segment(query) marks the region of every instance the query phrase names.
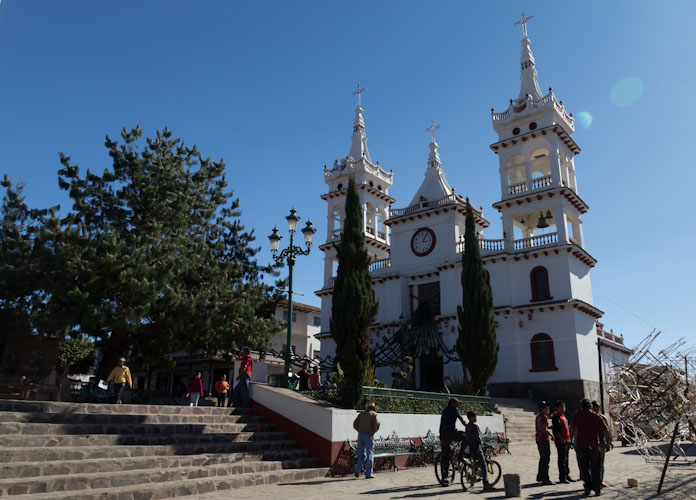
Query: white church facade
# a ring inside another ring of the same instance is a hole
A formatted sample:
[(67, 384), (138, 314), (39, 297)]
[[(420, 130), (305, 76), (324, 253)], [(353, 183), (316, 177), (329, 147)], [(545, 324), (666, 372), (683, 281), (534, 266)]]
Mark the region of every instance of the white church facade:
[[(500, 199), (492, 204), (501, 217), (503, 234), (491, 240), (484, 233), (489, 224), (481, 211), (474, 210), (483, 263), (488, 273), (493, 296), (497, 338), (500, 345), (498, 366), (488, 385), (492, 395), (514, 397), (562, 398), (599, 397), (600, 375), (597, 320), (603, 313), (593, 305), (590, 271), (597, 263), (585, 247), (581, 219), (589, 207), (579, 195), (575, 159), (580, 150), (573, 138), (574, 120), (550, 88), (546, 95), (540, 91), (535, 63), (526, 32), (522, 42), (520, 94), (503, 113), (491, 112), (493, 128), (499, 138), (490, 146), (499, 163)], [(465, 198), (448, 186), (433, 132), (424, 180), (407, 206), (392, 209), (395, 200), (388, 195), (395, 176), (372, 161), (368, 149), (359, 87), (350, 153), (323, 173), (329, 191), (321, 197), (328, 203), (327, 240), (321, 247), (325, 262), (323, 287), (315, 293), (321, 298), (321, 356), (334, 355), (335, 345), (329, 336), (333, 280), (337, 266), (335, 245), (340, 242), (346, 190), (350, 176), (355, 179), (363, 210), (363, 227), (366, 245), (373, 262), (371, 268), (374, 294), (379, 303), (379, 314), (371, 330), (371, 345), (377, 346), (393, 335), (406, 318), (411, 318), (419, 303), (427, 300), (438, 324), (443, 344), (451, 349), (457, 339), (457, 306), (462, 304), (461, 255), (465, 222)], [(440, 391), (445, 378), (463, 378), (460, 362), (445, 363), (440, 349), (415, 359), (414, 388)], [(391, 385), (391, 367), (377, 369), (377, 378)]]

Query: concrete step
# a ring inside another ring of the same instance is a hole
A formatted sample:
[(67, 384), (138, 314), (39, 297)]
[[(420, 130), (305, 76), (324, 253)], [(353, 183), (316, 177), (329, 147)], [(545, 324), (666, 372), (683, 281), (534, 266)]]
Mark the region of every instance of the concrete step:
[(244, 423), (262, 423), (266, 421), (265, 417), (249, 414), (215, 415), (206, 414), (202, 415), (188, 415), (132, 414), (96, 414), (76, 412), (69, 413), (65, 412), (61, 413), (27, 412), (0, 411), (0, 423), (7, 423), (14, 422), (21, 423), (86, 424), (171, 424), (221, 424)]
[(0, 479), (0, 496), (8, 496), (41, 493), (66, 492), (75, 490), (112, 488), (205, 478), (213, 478), (244, 474), (252, 474), (264, 472), (279, 471), (286, 469), (297, 469), (316, 466), (316, 459), (310, 458), (303, 458), (292, 461), (265, 461), (243, 462), (209, 465), (204, 467), (198, 466), (183, 466), (160, 469), (135, 470), (112, 472), (105, 474), (100, 472), (83, 474), (68, 474), (34, 478), (13, 479)]
[(77, 435), (0, 435), (0, 447), (35, 447), (94, 446), (122, 446), (145, 445), (163, 445), (204, 444), (222, 442), (276, 441), (285, 439), (285, 434), (281, 432), (241, 432), (237, 433), (217, 433), (203, 434), (197, 433), (165, 435), (127, 435), (111, 434)]
[(60, 413), (72, 413), (76, 412), (94, 414), (123, 414), (156, 415), (255, 415), (254, 409), (241, 408), (194, 407), (186, 406), (154, 405), (126, 405), (79, 403), (9, 400), (1, 400), (0, 405), (0, 411)]
[(269, 451), (230, 453), (171, 456), (158, 456), (115, 458), (99, 458), (76, 460), (64, 460), (33, 462), (9, 462), (0, 464), (0, 479), (11, 479), (49, 476), (71, 474), (109, 473), (132, 470), (163, 469), (173, 467), (204, 466), (245, 462), (272, 461), (287, 461), (308, 458), (307, 451), (303, 449), (290, 448)]
[(39, 448), (17, 447), (0, 447), (0, 463), (17, 462), (33, 462), (111, 458), (141, 457), (152, 456), (177, 456), (216, 453), (249, 453), (285, 449), (295, 448), (297, 442), (290, 440), (258, 440), (242, 442), (225, 442), (197, 443), (139, 446), (140, 445), (103, 447), (95, 446), (51, 447)]
[(66, 435), (83, 435), (116, 434), (121, 436), (138, 435), (162, 435), (160, 436), (187, 434), (236, 434), (254, 432), (270, 432), (275, 431), (275, 425), (266, 423), (196, 424), (63, 424), (41, 423), (0, 423), (0, 440), (7, 435), (49, 435), (53, 436)]
[(53, 492), (48, 496), (44, 494), (24, 494), (18, 493), (14, 498), (18, 500), (45, 500), (49, 498), (53, 500), (143, 500), (169, 498), (188, 496), (197, 496), (218, 491), (234, 490), (242, 487), (258, 485), (291, 482), (327, 476), (328, 468), (286, 469), (282, 470), (240, 474), (232, 476), (222, 476), (198, 478), (194, 476), (190, 479), (152, 484), (141, 484), (128, 486), (86, 489), (89, 487), (82, 482), (82, 491), (59, 491)]

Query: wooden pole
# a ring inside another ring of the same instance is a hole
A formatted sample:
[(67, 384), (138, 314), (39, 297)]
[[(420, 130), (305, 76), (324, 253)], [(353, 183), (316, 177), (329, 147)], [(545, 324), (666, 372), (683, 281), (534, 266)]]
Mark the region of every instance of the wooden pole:
[(666, 457), (660, 480), (657, 491), (657, 495), (661, 494), (663, 483), (671, 456), (673, 450), (673, 446), (677, 436), (679, 428), (679, 421), (676, 422), (674, 430), (670, 443), (667, 456)]

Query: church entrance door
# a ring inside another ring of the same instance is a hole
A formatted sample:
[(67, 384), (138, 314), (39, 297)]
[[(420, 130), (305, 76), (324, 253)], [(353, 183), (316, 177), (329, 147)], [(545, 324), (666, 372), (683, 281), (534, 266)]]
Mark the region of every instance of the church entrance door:
[(428, 354), (423, 354), (420, 359), (420, 389), (424, 391), (435, 392), (440, 392), (443, 387), (443, 360), (442, 356), (437, 356), (437, 352), (430, 351)]

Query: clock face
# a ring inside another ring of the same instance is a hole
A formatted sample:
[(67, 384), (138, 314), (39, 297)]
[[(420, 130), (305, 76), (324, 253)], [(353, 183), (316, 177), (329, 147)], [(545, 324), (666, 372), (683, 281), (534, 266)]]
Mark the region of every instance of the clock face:
[(417, 256), (425, 256), (432, 252), (435, 246), (436, 240), (435, 234), (430, 228), (421, 228), (416, 231), (413, 236), (411, 242), (411, 248), (413, 253)]

